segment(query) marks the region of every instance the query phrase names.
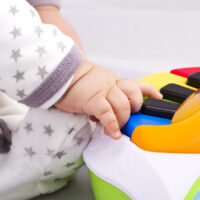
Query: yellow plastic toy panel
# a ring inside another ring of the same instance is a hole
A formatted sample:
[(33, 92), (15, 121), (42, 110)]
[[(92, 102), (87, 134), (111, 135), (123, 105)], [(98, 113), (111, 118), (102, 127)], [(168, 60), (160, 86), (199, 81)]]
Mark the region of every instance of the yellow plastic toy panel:
[(140, 79), (141, 82), (145, 82), (150, 84), (154, 86), (156, 89), (160, 91), (160, 89), (170, 83), (173, 83), (186, 87), (196, 90), (196, 88), (194, 88), (186, 84), (187, 79), (183, 77), (173, 74), (165, 72), (161, 72), (161, 73), (154, 74), (146, 77), (142, 79)]
[[(157, 126), (149, 125), (142, 125), (137, 127), (134, 131), (132, 135), (131, 141), (141, 148), (145, 150), (156, 152), (177, 153), (200, 153), (200, 93), (198, 90), (186, 100), (180, 107), (175, 114), (170, 125)], [(187, 79), (172, 74), (164, 73), (161, 73), (148, 77), (141, 80), (154, 85), (158, 89), (159, 89), (170, 82), (189, 87), (185, 84)], [(159, 79), (162, 77), (162, 80)]]

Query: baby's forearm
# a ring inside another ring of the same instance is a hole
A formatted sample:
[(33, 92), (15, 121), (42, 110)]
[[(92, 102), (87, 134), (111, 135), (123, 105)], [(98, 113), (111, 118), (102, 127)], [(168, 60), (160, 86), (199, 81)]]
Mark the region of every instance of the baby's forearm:
[(51, 24), (56, 26), (65, 34), (71, 37), (79, 47), (79, 48), (83, 50), (81, 42), (76, 32), (75, 31), (65, 19), (64, 20), (60, 14), (58, 7), (57, 7), (53, 5), (41, 5), (43, 6), (39, 6), (35, 7), (38, 12), (43, 23), (47, 24)]

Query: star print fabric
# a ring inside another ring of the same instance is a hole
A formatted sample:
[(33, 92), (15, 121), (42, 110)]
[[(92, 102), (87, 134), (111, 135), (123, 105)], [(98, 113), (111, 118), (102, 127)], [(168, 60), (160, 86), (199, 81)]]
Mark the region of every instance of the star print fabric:
[(92, 131), (90, 127), (88, 116), (83, 114), (77, 114), (67, 113), (54, 108), (46, 110), (39, 108), (31, 108), (29, 109), (23, 105), (13, 101), (3, 93), (0, 91), (0, 119), (6, 122), (12, 134), (12, 144), (9, 153), (0, 154), (0, 200), (26, 200), (47, 193), (53, 192), (65, 186), (72, 177), (72, 176), (83, 163), (82, 154), (90, 139)]
[(82, 61), (82, 54), (71, 38), (65, 35), (54, 26), (42, 24), (39, 16), (35, 9), (25, 0), (7, 0), (5, 1), (0, 1), (0, 22), (1, 26), (0, 43), (1, 50), (0, 55), (1, 64), (0, 70), (0, 142), (2, 135), (5, 136), (5, 130), (8, 137), (3, 137), (5, 143), (0, 143), (0, 200), (26, 200), (46, 193), (50, 193), (59, 189), (66, 185), (74, 173), (82, 164), (82, 154), (90, 139), (91, 133), (88, 116), (86, 115), (80, 115), (64, 112), (52, 107), (59, 98), (66, 92), (75, 71)]
[(25, 0), (9, 0), (5, 1), (0, 1), (0, 23), (2, 26), (0, 37), (0, 41), (1, 47), (4, 47), (0, 54), (1, 64), (0, 71), (0, 89), (14, 99), (31, 107), (36, 107), (47, 108), (52, 106), (65, 92), (72, 78), (75, 71), (82, 61), (82, 54), (71, 38), (65, 35), (56, 28), (55, 26), (42, 23), (38, 14), (34, 8)]

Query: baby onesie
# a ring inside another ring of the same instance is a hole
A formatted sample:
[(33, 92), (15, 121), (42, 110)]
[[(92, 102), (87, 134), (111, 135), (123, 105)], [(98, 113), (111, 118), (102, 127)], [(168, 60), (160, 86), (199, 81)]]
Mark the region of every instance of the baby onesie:
[(5, 1), (0, 1), (0, 23), (1, 27), (0, 42), (0, 58), (1, 62), (0, 71), (0, 175), (0, 200), (18, 200), (29, 199), (42, 194), (53, 192), (67, 184), (73, 174), (82, 164), (82, 152), (89, 142), (92, 131), (89, 124), (89, 119), (87, 115), (69, 113), (61, 111), (52, 106), (66, 91), (75, 71), (82, 61), (82, 54), (71, 38), (60, 32), (55, 26), (43, 24), (42, 23), (38, 14), (32, 6), (26, 0), (7, 0)]

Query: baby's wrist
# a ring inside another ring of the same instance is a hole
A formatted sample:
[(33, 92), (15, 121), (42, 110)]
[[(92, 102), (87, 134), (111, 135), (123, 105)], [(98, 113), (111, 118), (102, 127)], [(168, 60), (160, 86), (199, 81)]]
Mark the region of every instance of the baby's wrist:
[(37, 11), (40, 16), (41, 19), (43, 23), (48, 23), (52, 24), (52, 21), (56, 20), (54, 19), (59, 19), (60, 17), (59, 9), (56, 6), (52, 5), (41, 5), (43, 6), (39, 6), (35, 7)]
[(35, 8), (38, 12), (45, 11), (58, 11), (59, 10), (57, 6), (53, 5), (39, 5), (41, 6), (36, 6)]
[(61, 104), (63, 100), (72, 87), (81, 79), (90, 71), (92, 70), (94, 66), (93, 65), (93, 64), (89, 62), (85, 59), (83, 59), (82, 63), (80, 65), (76, 71), (75, 70), (74, 76), (68, 88), (67, 89), (67, 90), (63, 95), (55, 104), (56, 108), (58, 106), (59, 108), (59, 104)]
[(84, 59), (78, 68), (75, 72), (74, 77), (70, 85), (71, 87), (83, 77), (91, 70), (92, 70), (93, 66), (92, 63), (89, 62), (85, 59)]

